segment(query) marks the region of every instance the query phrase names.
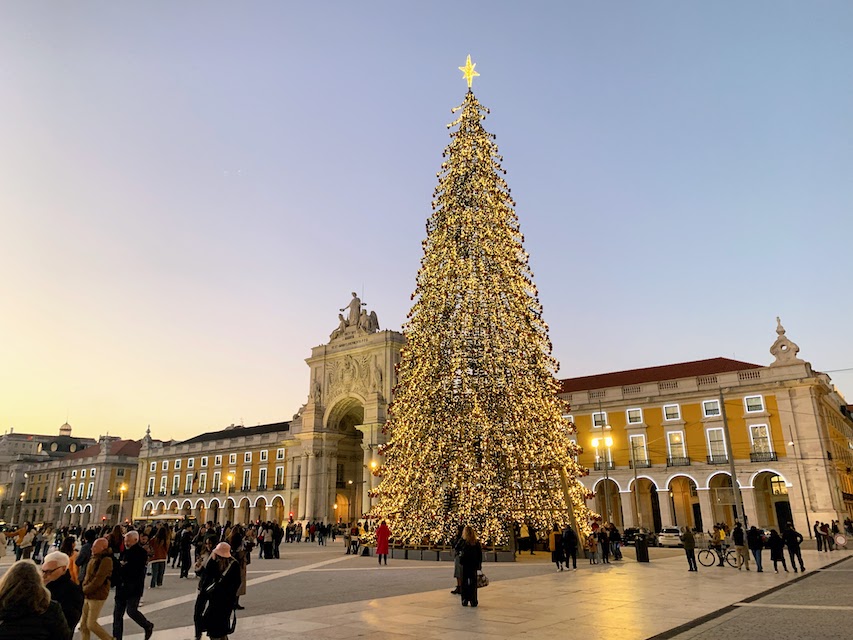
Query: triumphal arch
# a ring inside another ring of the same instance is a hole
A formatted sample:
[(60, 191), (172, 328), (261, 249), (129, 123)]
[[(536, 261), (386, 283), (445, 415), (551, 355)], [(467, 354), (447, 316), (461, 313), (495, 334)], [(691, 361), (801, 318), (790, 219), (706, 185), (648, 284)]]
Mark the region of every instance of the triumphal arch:
[(371, 508), (370, 492), (378, 485), (379, 478), (371, 473), (379, 464), (378, 447), (386, 442), (383, 428), (396, 379), (395, 372), (405, 340), (400, 332), (380, 329), (377, 313), (368, 311), (355, 292), (338, 317), (338, 325), (331, 334), (328, 343), (315, 347), (306, 362), (310, 369), (308, 399), (291, 421), (290, 452), (294, 493), (290, 509), (299, 520), (350, 521), (357, 519)]

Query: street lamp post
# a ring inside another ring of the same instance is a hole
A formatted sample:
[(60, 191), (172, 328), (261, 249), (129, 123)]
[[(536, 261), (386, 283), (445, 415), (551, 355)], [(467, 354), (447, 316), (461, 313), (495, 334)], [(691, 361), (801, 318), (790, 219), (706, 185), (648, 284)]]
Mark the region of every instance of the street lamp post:
[(120, 494), (119, 517), (119, 524), (123, 523), (123, 505), (124, 495), (127, 490), (127, 485), (123, 483), (120, 487)]
[(610, 522), (610, 511), (609, 488), (609, 467), (610, 449), (613, 443), (612, 437), (608, 436), (602, 438), (594, 438), (592, 443), (598, 457), (599, 445), (601, 442), (606, 448), (607, 454), (604, 459), (605, 483), (605, 523)]
[(234, 479), (234, 475), (229, 473), (226, 477), (226, 495), (225, 499), (224, 506), (226, 510), (226, 520), (227, 518), (227, 506), (230, 490), (230, 486)]

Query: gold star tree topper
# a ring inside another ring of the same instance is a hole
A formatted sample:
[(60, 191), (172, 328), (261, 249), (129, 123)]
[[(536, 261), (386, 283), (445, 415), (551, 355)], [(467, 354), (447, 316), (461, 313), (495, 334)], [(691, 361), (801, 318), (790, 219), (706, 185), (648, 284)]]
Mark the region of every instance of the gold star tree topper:
[(469, 90), (472, 86), (473, 78), (480, 75), (475, 69), (476, 63), (472, 64), (470, 55), (467, 56), (466, 65), (463, 67), (458, 67), (459, 70), (463, 72), (463, 75), (467, 82)]

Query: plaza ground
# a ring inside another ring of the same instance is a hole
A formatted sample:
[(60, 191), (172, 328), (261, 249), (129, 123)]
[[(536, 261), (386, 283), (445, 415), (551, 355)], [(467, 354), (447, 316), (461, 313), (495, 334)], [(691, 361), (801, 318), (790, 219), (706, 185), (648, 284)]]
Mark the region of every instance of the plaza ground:
[[(247, 608), (239, 613), (238, 628), (231, 640), (241, 640), (266, 635), (281, 638), (332, 638), (365, 637), (384, 639), (591, 637), (622, 640), (656, 637), (701, 638), (720, 637), (714, 625), (735, 625), (732, 630), (771, 631), (776, 638), (812, 636), (801, 631), (811, 621), (826, 633), (840, 631), (853, 610), (845, 596), (853, 585), (853, 552), (842, 550), (831, 553), (803, 552), (807, 570), (804, 580), (792, 572), (775, 574), (765, 552), (765, 573), (739, 571), (729, 567), (701, 567), (698, 573), (688, 573), (682, 549), (651, 549), (651, 563), (635, 563), (633, 548), (626, 548), (623, 562), (594, 566), (581, 559), (577, 571), (557, 572), (547, 553), (521, 556), (518, 562), (484, 565), (492, 585), (481, 591), (479, 608), (462, 608), (458, 597), (448, 593), (454, 586), (452, 563), (393, 560), (380, 568), (374, 558), (345, 555), (341, 540), (325, 548), (305, 543), (282, 545), (280, 560), (258, 560), (256, 551), (248, 572), (248, 594), (240, 600)], [(154, 640), (192, 640), (192, 612), (197, 580), (179, 579), (177, 570), (169, 569), (162, 589), (146, 590), (142, 611), (155, 625)], [(142, 639), (141, 629), (126, 618), (125, 639)], [(101, 621), (109, 630), (113, 598), (109, 598)], [(785, 584), (794, 583), (755, 601), (749, 599)], [(722, 611), (722, 615), (703, 622), (703, 616)], [(11, 563), (8, 555), (0, 564), (1, 571)]]

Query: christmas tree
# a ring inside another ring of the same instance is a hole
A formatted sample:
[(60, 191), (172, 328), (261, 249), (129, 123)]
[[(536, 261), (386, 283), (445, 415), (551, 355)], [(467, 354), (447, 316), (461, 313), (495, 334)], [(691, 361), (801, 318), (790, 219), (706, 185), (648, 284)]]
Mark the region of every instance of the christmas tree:
[(383, 479), (374, 494), (378, 501), (372, 515), (390, 520), (395, 539), (411, 544), (449, 542), (460, 524), (471, 524), (482, 539), (497, 545), (508, 543), (511, 521), (527, 521), (541, 531), (570, 522), (586, 528), (585, 489), (576, 478), (584, 472), (573, 459), (578, 450), (569, 437), (573, 427), (563, 416), (567, 408), (558, 397), (557, 369), (519, 225), (494, 138), (482, 126), (487, 112), (470, 89), (475, 72), (469, 56), (463, 71), (470, 87), (455, 121), (448, 125), (451, 140), (439, 173), (411, 310), (403, 329), (407, 340), (398, 369), (398, 381), (386, 428), (388, 443), (382, 450), (384, 462), (376, 472)]

